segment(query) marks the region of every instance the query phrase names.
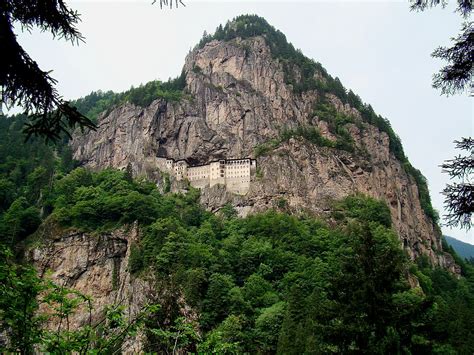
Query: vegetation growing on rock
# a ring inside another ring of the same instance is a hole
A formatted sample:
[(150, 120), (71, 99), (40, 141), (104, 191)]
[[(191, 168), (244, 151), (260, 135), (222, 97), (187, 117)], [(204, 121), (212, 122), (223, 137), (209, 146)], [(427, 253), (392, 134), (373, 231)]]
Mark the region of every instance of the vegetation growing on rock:
[[(421, 204), (424, 211), (434, 222), (438, 222), (439, 216), (432, 206), (426, 179), (419, 170), (415, 169), (410, 163), (404, 152), (400, 139), (391, 126), (390, 122), (385, 118), (375, 113), (371, 105), (363, 102), (360, 97), (351, 90), (347, 90), (338, 78), (334, 78), (328, 74), (321, 64), (304, 56), (302, 52), (289, 43), (283, 33), (272, 26), (264, 19), (256, 15), (241, 15), (228, 22), (225, 26), (220, 25), (212, 35), (206, 33), (196, 47), (200, 49), (212, 40), (229, 41), (237, 38), (246, 39), (258, 36), (263, 36), (270, 47), (273, 57), (279, 60), (284, 70), (286, 83), (292, 85), (293, 91), (298, 94), (315, 89), (320, 98), (315, 107), (315, 112), (318, 117), (331, 123), (332, 132), (338, 136), (337, 148), (348, 151), (354, 151), (352, 139), (347, 131), (343, 126), (347, 121), (347, 117), (342, 117), (326, 99), (327, 94), (335, 95), (343, 104), (347, 104), (359, 111), (363, 121), (369, 123), (388, 135), (390, 144), (390, 151), (403, 165), (407, 173), (411, 175), (417, 183)], [(256, 147), (260, 150), (265, 147)]]
[[(199, 192), (191, 189), (187, 194), (160, 194), (155, 184), (142, 179), (132, 179), (127, 171), (107, 170), (94, 173), (82, 168), (61, 172), (65, 162), (53, 154), (47, 159), (42, 154), (51, 154), (46, 145), (36, 159), (29, 161), (28, 173), (12, 191), (12, 196), (26, 204), (20, 208), (6, 204), (0, 216), (2, 235), (2, 248), (19, 248), (24, 239), (39, 223), (39, 211), (44, 210), (42, 217), (63, 227), (98, 233), (138, 221), (140, 237), (133, 246), (128, 267), (137, 278), (149, 271), (170, 294), (182, 294), (188, 304), (199, 316), (196, 324), (184, 318), (173, 302), (145, 314), (142, 324), (147, 340), (146, 351), (165, 352), (175, 347), (189, 352), (252, 353), (358, 352), (449, 352), (468, 353), (473, 346), (472, 330), (474, 315), (474, 268), (459, 259), (464, 274), (459, 281), (445, 270), (432, 268), (423, 257), (415, 264), (408, 261), (391, 226), (390, 212), (384, 203), (360, 195), (352, 196), (335, 203), (330, 219), (324, 221), (306, 216), (296, 216), (270, 211), (239, 219), (229, 205), (220, 216), (205, 211), (198, 203)], [(89, 341), (93, 350), (100, 343), (93, 332), (60, 333), (57, 338), (46, 332), (38, 332), (43, 318), (36, 318), (40, 293), (43, 285), (32, 268), (20, 265), (7, 250), (0, 262), (0, 299), (2, 328), (23, 336), (4, 350), (28, 350), (35, 345), (46, 351), (78, 351)], [(38, 220), (29, 232), (10, 234), (11, 221), (21, 220), (29, 207)], [(1, 160), (4, 180), (15, 176), (22, 152), (17, 157), (9, 155), (8, 162)], [(37, 170), (43, 158), (52, 163), (50, 179), (37, 179)], [(119, 311), (110, 315), (110, 324), (125, 328), (127, 323)], [(70, 300), (53, 292), (55, 302), (70, 308)], [(420, 286), (409, 287), (407, 273), (417, 276)], [(22, 313), (26, 304), (28, 312)]]
[(128, 102), (141, 107), (147, 107), (155, 100), (160, 98), (170, 101), (179, 101), (182, 97), (182, 92), (185, 86), (185, 75), (183, 71), (180, 76), (167, 82), (151, 81), (135, 88), (133, 87), (126, 91), (121, 93), (115, 93), (111, 91), (104, 92), (100, 91), (94, 92), (72, 102), (73, 105), (83, 114), (90, 119), (96, 122), (99, 114), (107, 111), (118, 105)]

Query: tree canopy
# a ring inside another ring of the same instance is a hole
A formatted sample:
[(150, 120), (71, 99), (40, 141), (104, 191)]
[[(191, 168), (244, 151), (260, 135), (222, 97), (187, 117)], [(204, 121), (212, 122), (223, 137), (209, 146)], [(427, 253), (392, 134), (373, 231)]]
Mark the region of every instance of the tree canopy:
[[(0, 324), (15, 340), (3, 346), (2, 351), (28, 351), (34, 348), (50, 353), (102, 349), (119, 350), (124, 339), (124, 330), (141, 326), (146, 352), (166, 353), (178, 349), (183, 352), (232, 354), (243, 353), (285, 354), (362, 352), (369, 353), (468, 353), (473, 346), (474, 293), (473, 268), (461, 259), (455, 259), (462, 269), (462, 276), (459, 280), (445, 270), (432, 267), (424, 256), (412, 263), (402, 250), (385, 203), (362, 195), (353, 195), (335, 203), (326, 220), (304, 215), (288, 215), (277, 202), (272, 210), (240, 219), (230, 204), (217, 214), (206, 211), (199, 205), (199, 191), (190, 188), (186, 194), (165, 193), (164, 182), (150, 182), (143, 178), (132, 178), (128, 172), (109, 169), (96, 173), (74, 165), (67, 153), (59, 153), (59, 145), (47, 145), (41, 140), (33, 139), (24, 145), (20, 130), (22, 122), (19, 117), (14, 120), (4, 119), (0, 147), (0, 180), (5, 196), (0, 211)], [(54, 317), (64, 319), (94, 300), (40, 279), (32, 267), (22, 262), (22, 251), (26, 245), (41, 245), (44, 228), (82, 231), (88, 239), (133, 224), (137, 225), (140, 237), (131, 244), (127, 270), (136, 278), (153, 276), (157, 293), (163, 294), (154, 310), (141, 313), (140, 319), (126, 319), (127, 310), (114, 304), (98, 324), (89, 324), (77, 331), (61, 329), (50, 331), (42, 327), (45, 318), (42, 312), (48, 300), (54, 301)], [(184, 317), (176, 300), (178, 294), (199, 317), (193, 320)], [(420, 286), (408, 284), (408, 275), (418, 280)]]

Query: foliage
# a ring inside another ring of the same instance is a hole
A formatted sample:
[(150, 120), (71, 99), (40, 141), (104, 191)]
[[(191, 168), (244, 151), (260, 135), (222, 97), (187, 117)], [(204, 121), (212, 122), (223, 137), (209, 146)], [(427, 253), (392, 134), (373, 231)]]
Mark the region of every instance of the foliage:
[(11, 260), (13, 255), (9, 249), (2, 245), (0, 251), (0, 330), (8, 332), (11, 343), (8, 349), (1, 349), (1, 351), (15, 351), (22, 349), (24, 353), (32, 353), (34, 345), (40, 341), (42, 333), (40, 326), (42, 322), (41, 317), (37, 315), (38, 303), (36, 299), (39, 294), (44, 288), (41, 281), (37, 276), (35, 271), (32, 267), (17, 265)]
[(452, 247), (459, 256), (466, 259), (474, 258), (474, 245), (467, 243), (461, 241), (454, 238), (447, 236), (442, 237), (445, 239), (448, 245)]
[(310, 218), (297, 218), (271, 211), (241, 219), (206, 215), (200, 222), (183, 220), (184, 215), (176, 214), (169, 218), (161, 218), (145, 230), (136, 258), (143, 255), (142, 266), (153, 266), (162, 280), (174, 279), (170, 292), (182, 291), (201, 315), (199, 327), (205, 331), (202, 341), (194, 339), (194, 327), (188, 328), (190, 336), (178, 332), (177, 327), (183, 325), (178, 316), (165, 330), (153, 331), (155, 346), (160, 338), (159, 349), (170, 349), (174, 340), (188, 350), (195, 346), (201, 351), (220, 351), (224, 353), (263, 352), (293, 353), (327, 351), (345, 352), (351, 349), (383, 349), (387, 352), (410, 349), (426, 351), (442, 345), (429, 335), (431, 313), (437, 311), (434, 302), (416, 290), (411, 290), (404, 278), (409, 264), (392, 229), (389, 210), (383, 203), (361, 196), (351, 196), (338, 203), (335, 209), (340, 227), (334, 230)]
[(50, 210), (49, 200), (52, 189), (52, 184), (54, 177), (69, 172), (76, 164), (72, 158), (70, 150), (66, 145), (67, 138), (53, 146), (37, 138), (32, 138), (25, 144), (25, 138), (22, 132), (22, 128), (27, 119), (24, 115), (18, 115), (14, 117), (0, 117), (0, 196), (0, 241), (11, 247), (20, 242), (28, 235), (35, 231), (39, 224), (41, 214), (47, 214)]
[(65, 5), (63, 0), (42, 2), (41, 7), (36, 1), (4, 0), (0, 6), (0, 46), (2, 50), (2, 63), (0, 71), (1, 102), (9, 107), (18, 105), (24, 109), (26, 115), (31, 115), (24, 123), (25, 130), (28, 138), (32, 135), (40, 136), (49, 140), (60, 140), (63, 134), (69, 135), (69, 131), (78, 125), (82, 128), (95, 129), (95, 125), (67, 102), (62, 99), (55, 88), (56, 80), (51, 77), (49, 73), (41, 70), (38, 65), (19, 44), (13, 29), (15, 24), (28, 31), (36, 27), (57, 37), (63, 38), (74, 43), (84, 40), (76, 27), (80, 19), (79, 14)]
[(326, 99), (323, 99), (316, 105), (313, 114), (321, 120), (328, 122), (328, 127), (331, 132), (337, 136), (337, 140), (335, 144), (336, 148), (350, 152), (354, 152), (354, 142), (352, 137), (346, 129), (345, 125), (349, 123), (353, 123), (354, 121), (352, 117), (345, 114), (339, 113), (336, 109), (332, 104), (328, 103)]
[(23, 239), (34, 232), (41, 223), (39, 210), (35, 206), (30, 206), (24, 197), (20, 197), (13, 202), (5, 213), (1, 216), (0, 231), (0, 239), (7, 245), (13, 245), (17, 242)]
[(231, 219), (237, 217), (238, 214), (235, 208), (230, 203), (226, 203), (219, 211), (219, 213), (226, 219)]
[(474, 140), (471, 138), (464, 138), (460, 141), (455, 141), (456, 148), (467, 151), (470, 155), (466, 156), (458, 156), (453, 159), (445, 161), (442, 165), (443, 172), (447, 173), (451, 179), (457, 179), (461, 182), (447, 185), (443, 192), (445, 196), (445, 206), (448, 213), (445, 217), (447, 221), (446, 224), (449, 226), (459, 226), (468, 230), (472, 227), (472, 220), (471, 216), (474, 211), (474, 185), (471, 181), (474, 168)]
[[(195, 328), (196, 326), (188, 321), (183, 317), (179, 317), (175, 319), (175, 324), (167, 329), (157, 328), (148, 328), (147, 331), (154, 335), (156, 343), (155, 348), (157, 344), (168, 354), (176, 354), (178, 351), (186, 349), (192, 344), (198, 343), (199, 337)], [(150, 345), (153, 347), (154, 343)]]
[[(335, 204), (333, 218), (338, 221), (336, 228), (310, 217), (298, 217), (272, 211), (237, 219), (233, 210), (229, 205), (220, 216), (207, 213), (198, 205), (199, 191), (192, 189), (186, 194), (160, 194), (154, 184), (132, 179), (124, 172), (112, 170), (92, 172), (79, 168), (53, 180), (49, 201), (52, 211), (48, 218), (67, 227), (98, 231), (138, 221), (141, 238), (131, 246), (130, 271), (137, 274), (144, 270), (152, 270), (159, 286), (167, 290), (168, 295), (159, 309), (145, 316), (143, 325), (148, 341), (147, 350), (160, 352), (173, 351), (236, 353), (283, 353), (373, 351), (381, 349), (385, 352), (409, 351), (427, 352), (448, 347), (457, 351), (470, 345), (466, 331), (463, 338), (457, 338), (452, 318), (444, 325), (448, 305), (455, 300), (472, 313), (472, 272), (463, 264), (465, 281), (455, 281), (423, 267), (410, 266), (392, 229), (389, 210), (382, 202), (358, 195), (349, 197)], [(34, 331), (41, 320), (35, 318), (38, 302), (48, 301), (55, 309), (55, 317), (66, 320), (82, 304), (89, 302), (88, 298), (57, 287), (49, 288), (53, 295), (43, 298), (39, 297), (43, 285), (34, 273), (28, 276), (37, 289), (29, 287), (25, 297), (21, 287), (12, 287), (18, 277), (26, 284), (19, 267), (10, 261), (0, 274), (10, 275), (12, 268), (18, 268), (4, 285), (0, 299), (3, 308), (11, 306), (12, 310), (2, 314), (2, 319), (9, 319), (9, 332), (20, 331), (20, 322), (31, 328), (21, 331), (28, 336), (18, 347), (40, 344), (47, 351), (79, 351), (85, 346), (95, 349), (117, 349), (124, 330), (135, 330), (135, 326), (128, 327), (121, 308), (114, 308), (106, 318), (105, 329), (87, 327), (78, 332), (65, 329), (58, 335)], [(431, 297), (409, 287), (405, 279), (408, 268), (418, 276), (425, 293), (462, 287), (464, 294), (441, 293)], [(175, 299), (183, 297), (199, 316), (196, 323), (182, 317)], [(25, 302), (31, 307), (25, 322), (15, 314)], [(461, 316), (462, 324), (470, 325), (470, 317)], [(13, 296), (18, 303), (6, 302)], [(429, 335), (436, 330), (437, 338)]]
[[(433, 75), (433, 87), (437, 89), (441, 89), (441, 94), (448, 95), (463, 91), (471, 85), (472, 89), (472, 59), (474, 55), (474, 35), (473, 22), (468, 20), (472, 11), (472, 1), (468, 0), (458, 0), (458, 6), (455, 12), (459, 12), (465, 21), (462, 26), (460, 34), (451, 40), (455, 42), (452, 47), (448, 48), (444, 47), (439, 47), (432, 53), (432, 57), (443, 59), (449, 63), (439, 71), (439, 73)], [(417, 11), (423, 11), (430, 7), (440, 5), (445, 6), (446, 2), (442, 0), (412, 0), (411, 9)]]
[(336, 203), (333, 209), (333, 214), (336, 219), (341, 221), (348, 220), (364, 220), (370, 222), (374, 222), (389, 228), (392, 224), (390, 210), (384, 202), (376, 200), (360, 195), (347, 196), (344, 200), (343, 200)]
[(421, 206), (426, 215), (432, 219), (436, 224), (439, 220), (438, 212), (432, 207), (431, 199), (429, 193), (428, 185), (426, 179), (420, 171), (412, 166), (407, 160), (403, 166), (405, 170), (408, 174), (414, 178), (418, 188), (418, 194), (420, 201)]
[(323, 146), (327, 147), (336, 148), (337, 144), (326, 138), (322, 136), (318, 129), (313, 126), (298, 126), (292, 129), (287, 128), (282, 130), (277, 138), (273, 139), (262, 144), (256, 146), (254, 150), (255, 157), (258, 157), (266, 155), (273, 150), (277, 148), (282, 144), (289, 141), (292, 138), (296, 137), (300, 137), (304, 139), (310, 143), (319, 146)]
[(416, 274), (420, 281), (422, 287), (428, 298), (433, 300), (435, 312), (431, 312), (431, 326), (428, 328), (433, 337), (437, 339), (435, 349), (441, 353), (445, 352), (436, 349), (442, 349), (448, 353), (469, 354), (474, 346), (474, 339), (472, 335), (474, 323), (474, 299), (473, 295), (474, 287), (474, 269), (473, 265), (465, 262), (459, 258), (456, 258), (456, 262), (461, 266), (464, 277), (458, 280), (451, 274), (445, 270), (438, 268), (433, 269), (423, 262), (419, 261), (419, 270)]
[[(157, 306), (145, 306), (135, 317), (129, 318), (125, 317), (123, 306), (115, 306), (111, 305), (106, 307), (102, 319), (94, 324), (89, 316), (89, 323), (77, 330), (70, 330), (69, 325), (69, 319), (84, 306), (86, 314), (92, 312), (92, 299), (76, 291), (56, 285), (46, 278), (40, 278), (33, 267), (16, 263), (10, 250), (3, 247), (0, 251), (0, 330), (8, 335), (9, 342), (0, 344), (0, 351), (7, 352), (33, 353), (37, 350), (49, 353), (108, 353), (116, 351), (120, 348), (126, 337), (133, 335), (142, 326), (146, 316), (158, 310)], [(52, 330), (44, 327), (47, 322), (55, 322), (59, 324)]]
[(136, 88), (132, 88), (122, 93), (115, 93), (111, 91), (104, 92), (100, 91), (94, 92), (82, 98), (80, 98), (72, 102), (76, 109), (94, 122), (97, 122), (98, 115), (105, 112), (122, 103), (128, 102), (141, 107), (147, 107), (155, 100), (159, 98), (169, 101), (179, 101), (182, 97), (182, 91), (185, 86), (185, 75), (183, 70), (181, 75), (174, 79), (170, 79), (166, 82), (154, 81), (149, 82)]
[[(145, 194), (150, 187), (140, 182), (128, 181), (125, 172), (109, 170), (105, 170), (97, 174), (93, 174), (79, 167), (70, 175), (58, 180), (52, 193), (56, 198), (52, 205), (55, 209), (51, 217), (64, 226), (74, 226), (84, 230), (91, 231), (101, 228), (113, 228), (119, 225), (136, 221), (145, 224), (149, 224), (159, 216), (161, 205), (156, 188), (153, 188), (155, 193)], [(66, 191), (71, 195), (65, 195)]]

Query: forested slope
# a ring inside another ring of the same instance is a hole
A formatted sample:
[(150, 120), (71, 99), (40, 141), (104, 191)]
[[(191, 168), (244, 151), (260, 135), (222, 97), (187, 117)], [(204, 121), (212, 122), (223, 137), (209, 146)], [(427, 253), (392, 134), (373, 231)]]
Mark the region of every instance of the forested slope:
[(448, 245), (453, 248), (456, 253), (461, 257), (469, 260), (470, 258), (474, 259), (474, 245), (467, 243), (461, 241), (452, 237), (448, 236), (444, 236), (445, 239)]
[[(162, 297), (159, 307), (147, 309), (139, 326), (146, 336), (143, 350), (163, 352), (176, 348), (192, 352), (243, 353), (247, 352), (297, 354), (308, 352), (405, 352), (470, 353), (473, 347), (474, 293), (473, 267), (459, 260), (463, 275), (459, 280), (445, 270), (434, 268), (423, 257), (413, 264), (402, 251), (392, 227), (389, 209), (381, 202), (357, 194), (335, 203), (328, 221), (303, 215), (293, 216), (272, 210), (244, 218), (237, 218), (232, 207), (228, 206), (217, 215), (205, 211), (198, 203), (199, 192), (191, 188), (187, 194), (161, 194), (154, 184), (142, 179), (133, 179), (127, 171), (106, 170), (96, 173), (74, 167), (65, 147), (51, 147), (35, 141), (24, 143), (17, 120), (2, 118), (1, 163), (3, 185), (9, 187), (0, 218), (2, 250), (0, 299), (2, 327), (10, 332), (12, 342), (5, 349), (28, 349), (35, 344), (44, 350), (55, 351), (59, 349), (77, 350), (111, 345), (99, 343), (93, 331), (40, 330), (41, 319), (34, 316), (39, 303), (44, 303), (39, 294), (44, 287), (31, 268), (4, 250), (13, 249), (20, 258), (25, 247), (41, 248), (43, 228), (52, 228), (58, 236), (73, 230), (86, 232), (91, 239), (137, 221), (140, 237), (131, 247), (127, 271), (136, 279), (152, 273), (157, 287), (169, 289), (169, 295), (182, 294), (186, 303), (199, 317), (194, 320), (186, 319), (173, 298)], [(67, 301), (53, 288), (52, 296), (60, 305)], [(112, 313), (113, 318), (125, 322), (120, 314)], [(44, 227), (34, 234), (40, 222)], [(75, 305), (69, 305), (72, 318)], [(68, 313), (57, 312), (58, 319)]]
[[(74, 102), (78, 109), (99, 124), (98, 132), (76, 133), (72, 142), (66, 138), (54, 145), (34, 139), (25, 142), (22, 132), (24, 116), (0, 117), (0, 325), (0, 349), (5, 352), (96, 353), (130, 352), (223, 354), (400, 353), (471, 354), (474, 347), (474, 267), (440, 242), (436, 214), (431, 205), (426, 180), (407, 160), (400, 141), (388, 122), (316, 63), (294, 48), (281, 33), (257, 16), (240, 16), (206, 37), (189, 53), (181, 76), (164, 83), (153, 81), (122, 93), (95, 92)], [(177, 189), (171, 176), (158, 171), (149, 162), (159, 156), (199, 163), (214, 159), (252, 156), (258, 160), (257, 171), (248, 196), (227, 196), (218, 188), (199, 191), (184, 182)]]

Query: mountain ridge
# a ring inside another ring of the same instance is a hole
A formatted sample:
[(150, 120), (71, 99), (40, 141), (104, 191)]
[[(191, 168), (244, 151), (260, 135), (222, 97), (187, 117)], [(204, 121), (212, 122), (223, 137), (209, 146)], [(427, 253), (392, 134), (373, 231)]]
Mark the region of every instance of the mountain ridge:
[[(346, 90), (338, 78), (333, 78), (320, 63), (308, 58), (288, 41), (283, 33), (272, 26), (264, 19), (256, 15), (241, 15), (228, 22), (224, 27), (221, 25), (217, 27), (214, 34), (204, 35), (200, 42), (194, 47), (193, 51), (201, 49), (208, 43), (215, 40), (220, 41), (229, 41), (237, 39), (246, 39), (258, 36), (264, 37), (274, 58), (283, 61), (284, 81), (295, 92), (300, 94), (314, 89), (323, 94), (330, 93), (336, 96), (344, 105), (348, 105), (358, 111), (362, 119), (388, 134), (390, 151), (403, 163), (403, 167), (415, 180), (418, 186), (422, 206), (426, 214), (436, 222), (439, 218), (438, 213), (432, 206), (426, 179), (420, 171), (412, 166), (405, 154), (399, 137), (393, 130), (388, 119), (376, 114), (370, 104), (363, 103), (360, 97), (351, 90)], [(179, 100), (181, 93), (185, 87), (185, 74), (183, 70), (181, 75), (167, 82), (153, 81), (121, 93), (113, 93), (109, 91), (105, 93), (95, 92), (73, 102), (81, 112), (95, 121), (100, 110), (93, 107), (91, 115), (88, 101), (99, 93), (98, 107), (107, 110), (120, 103), (130, 102), (142, 107), (148, 106), (154, 98), (161, 98), (173, 101)], [(336, 114), (332, 112), (323, 112), (329, 110), (323, 101), (323, 105), (316, 108), (314, 113), (321, 115)], [(294, 73), (294, 68), (289, 68), (289, 64), (296, 67), (302, 72), (297, 78), (289, 73)], [(104, 105), (101, 95), (109, 102)], [(200, 67), (193, 67), (192, 71), (199, 71)], [(349, 138), (344, 131), (343, 138)], [(315, 76), (324, 80), (315, 80)], [(339, 147), (345, 147), (342, 143)]]
[(446, 235), (444, 235), (444, 237), (448, 245), (452, 247), (457, 254), (461, 257), (467, 259), (474, 258), (474, 245)]
[[(431, 205), (426, 180), (407, 160), (400, 142), (387, 120), (377, 114), (354, 93), (346, 91), (339, 80), (333, 79), (319, 65), (303, 56), (264, 20), (253, 16), (241, 16), (215, 32), (225, 37), (225, 29), (238, 28), (225, 41), (206, 36), (186, 57), (183, 73), (185, 85), (181, 99), (171, 101), (159, 96), (146, 107), (125, 103), (104, 113), (99, 120), (99, 130), (86, 136), (76, 135), (72, 145), (75, 158), (91, 168), (115, 167), (123, 169), (129, 165), (135, 174), (143, 174), (158, 182), (163, 178), (155, 157), (164, 157), (178, 160), (185, 159), (194, 165), (220, 159), (250, 157), (257, 159), (261, 178), (254, 180), (247, 196), (233, 196), (215, 188), (202, 190), (201, 202), (213, 212), (230, 202), (243, 215), (277, 206), (279, 200), (284, 199), (289, 209), (294, 212), (308, 211), (321, 215), (332, 201), (357, 192), (385, 200), (390, 206), (395, 225), (405, 248), (413, 258), (426, 253), (435, 265), (453, 265), (452, 260), (442, 252), (437, 216)], [(260, 21), (265, 35), (274, 33), (283, 42), (277, 48), (290, 48), (285, 52), (286, 58), (304, 58), (302, 67), (276, 58), (265, 36), (257, 35), (249, 21)], [(298, 83), (303, 77), (308, 85), (307, 90), (296, 90), (288, 77), (288, 71)], [(238, 36), (241, 27), (249, 35)], [(180, 190), (179, 184), (172, 184), (173, 188)], [(312, 62), (311, 69), (304, 66)]]
[[(329, 80), (315, 73), (316, 89), (295, 91), (285, 72), (290, 67), (297, 83), (302, 79), (302, 69), (275, 58), (267, 38), (259, 36), (222, 40), (212, 39), (187, 55), (181, 77), (166, 83), (152, 82), (119, 94), (98, 92), (78, 102), (82, 111), (97, 117), (98, 131), (83, 134), (75, 131), (71, 145), (65, 140), (51, 147), (37, 139), (24, 143), (21, 128), (27, 116), (0, 119), (0, 182), (4, 199), (0, 205), (0, 292), (1, 314), (7, 326), (0, 348), (17, 351), (16, 339), (29, 339), (28, 349), (49, 352), (73, 351), (179, 353), (233, 353), (288, 354), (315, 353), (469, 353), (473, 347), (474, 268), (449, 247), (424, 207), (420, 187), (387, 131), (372, 122), (390, 125), (366, 105), (358, 109), (344, 100), (345, 89), (338, 93), (327, 91)], [(26, 262), (19, 264), (14, 252)]]

